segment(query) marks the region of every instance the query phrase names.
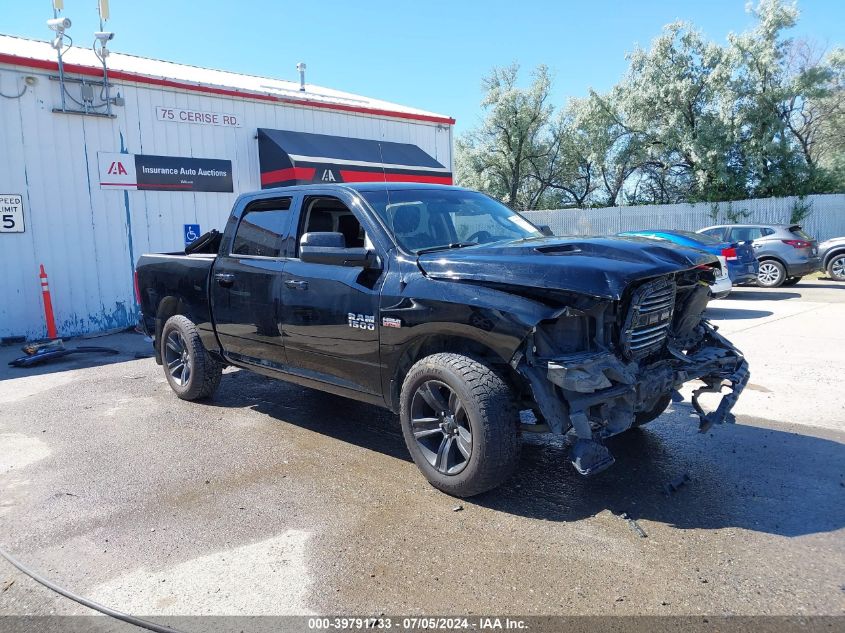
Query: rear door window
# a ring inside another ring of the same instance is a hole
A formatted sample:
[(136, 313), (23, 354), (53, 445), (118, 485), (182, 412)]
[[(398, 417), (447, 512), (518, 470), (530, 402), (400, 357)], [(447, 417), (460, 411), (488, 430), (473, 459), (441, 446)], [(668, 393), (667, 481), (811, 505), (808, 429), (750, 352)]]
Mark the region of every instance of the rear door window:
[(760, 228), (756, 227), (737, 227), (731, 229), (731, 240), (736, 242), (751, 241), (761, 238), (763, 234)]
[(710, 236), (720, 241), (724, 241), (726, 239), (727, 229), (726, 227), (721, 227), (717, 228), (714, 228), (701, 231), (702, 235)]
[(233, 242), (232, 251), (232, 256), (249, 257), (262, 257), (277, 258), (281, 257), (283, 246), (283, 240), (289, 230), (290, 218), (291, 197), (257, 201), (248, 206), (241, 219)]

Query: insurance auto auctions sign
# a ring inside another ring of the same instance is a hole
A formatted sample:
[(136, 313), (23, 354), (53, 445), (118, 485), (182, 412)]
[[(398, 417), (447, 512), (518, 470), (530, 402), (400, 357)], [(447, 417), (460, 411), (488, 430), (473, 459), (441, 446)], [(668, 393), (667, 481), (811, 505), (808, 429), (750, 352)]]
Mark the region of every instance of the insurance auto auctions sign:
[(98, 156), (100, 188), (105, 189), (122, 189), (197, 192), (233, 192), (232, 165), (230, 160), (131, 154), (100, 152)]

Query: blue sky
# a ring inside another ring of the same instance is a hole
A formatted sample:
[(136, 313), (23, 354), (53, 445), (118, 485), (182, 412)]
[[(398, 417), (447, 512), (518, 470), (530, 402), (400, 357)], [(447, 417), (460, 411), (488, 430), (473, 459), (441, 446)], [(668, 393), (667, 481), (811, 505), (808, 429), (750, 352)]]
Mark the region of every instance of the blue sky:
[[(459, 133), (479, 121), (480, 79), (492, 66), (518, 61), (526, 71), (543, 62), (555, 72), (555, 103), (562, 106), (570, 96), (583, 96), (590, 87), (603, 91), (613, 85), (626, 69), (625, 54), (637, 44), (646, 46), (665, 24), (680, 18), (695, 23), (709, 38), (723, 43), (729, 31), (743, 31), (753, 23), (742, 0), (640, 0), (540, 1), (463, 0), (414, 2), (381, 0), (289, 2), (265, 0), (182, 2), (171, 0), (111, 0), (111, 19), (107, 28), (116, 32), (111, 50), (214, 68), (296, 80), (295, 63), (306, 61), (309, 82), (455, 116)], [(798, 3), (802, 14), (794, 36), (809, 38), (829, 47), (845, 45), (845, 3), (841, 0), (804, 0)], [(0, 0), (0, 33), (45, 39), (50, 35), (44, 21), (51, 16), (51, 0)], [(73, 20), (70, 32), (77, 44), (89, 45), (98, 23), (95, 0), (65, 0), (65, 15)]]

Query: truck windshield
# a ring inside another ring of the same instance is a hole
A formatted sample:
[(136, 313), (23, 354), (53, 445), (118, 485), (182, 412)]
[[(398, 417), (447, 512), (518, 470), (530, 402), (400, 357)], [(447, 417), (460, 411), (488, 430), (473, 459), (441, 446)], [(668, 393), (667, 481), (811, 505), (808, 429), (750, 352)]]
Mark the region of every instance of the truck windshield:
[(425, 189), (415, 190), (361, 191), (361, 195), (389, 227), (404, 250), (415, 253), (508, 240), (542, 237), (542, 233), (524, 217), (486, 195), (474, 191)]

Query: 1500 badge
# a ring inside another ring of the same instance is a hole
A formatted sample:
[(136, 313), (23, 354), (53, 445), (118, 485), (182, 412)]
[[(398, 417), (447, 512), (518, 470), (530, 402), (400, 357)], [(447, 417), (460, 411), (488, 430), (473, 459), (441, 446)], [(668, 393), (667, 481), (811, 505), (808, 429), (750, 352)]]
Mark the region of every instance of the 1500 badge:
[(352, 313), (348, 313), (348, 326), (352, 328), (375, 331), (375, 319), (374, 315), (368, 315)]

